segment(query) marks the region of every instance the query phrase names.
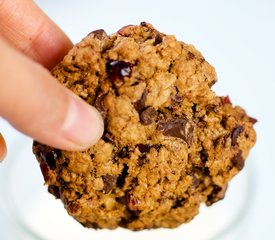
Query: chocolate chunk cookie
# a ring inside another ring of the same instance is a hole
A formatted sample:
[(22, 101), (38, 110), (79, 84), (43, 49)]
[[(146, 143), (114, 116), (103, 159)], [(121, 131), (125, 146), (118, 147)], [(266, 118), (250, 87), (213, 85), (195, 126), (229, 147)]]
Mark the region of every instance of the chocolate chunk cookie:
[(39, 162), (48, 189), (56, 198), (60, 198), (69, 214), (86, 227), (112, 229), (119, 226), (134, 230), (138, 230), (163, 227), (173, 228), (190, 221), (198, 213), (200, 204), (204, 203), (208, 206), (223, 199), (229, 180), (243, 168), (249, 151), (255, 142), (256, 136), (253, 127), (255, 119), (249, 117), (241, 107), (233, 107), (228, 97), (217, 97), (210, 87), (218, 80), (214, 69), (193, 46), (177, 40), (174, 36), (163, 34), (156, 30), (150, 24), (142, 22), (139, 26), (128, 25), (109, 37), (102, 29), (92, 32), (72, 49), (64, 59), (52, 70), (52, 74), (64, 85), (91, 105), (95, 106), (102, 115), (105, 123), (105, 133), (96, 145), (83, 152), (74, 152), (62, 151), (34, 142), (33, 151)]

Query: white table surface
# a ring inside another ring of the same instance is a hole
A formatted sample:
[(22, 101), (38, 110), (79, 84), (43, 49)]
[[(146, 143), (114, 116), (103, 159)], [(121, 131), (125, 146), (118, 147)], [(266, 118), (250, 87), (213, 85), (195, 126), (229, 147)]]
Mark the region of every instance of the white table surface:
[[(142, 0), (136, 1), (122, 0), (118, 1), (104, 0), (99, 1), (83, 0), (78, 1), (72, 0), (36, 0), (41, 7), (68, 35), (75, 43), (92, 30), (103, 28), (108, 33), (114, 32), (123, 26), (131, 23), (137, 24), (143, 20), (152, 23), (155, 27), (163, 32), (176, 35), (178, 39), (194, 44), (203, 54), (206, 59), (216, 68), (219, 78), (214, 88), (219, 95), (230, 95), (233, 104), (239, 104), (245, 108), (250, 115), (258, 119), (256, 126), (257, 136), (257, 143), (250, 155), (250, 161), (246, 165), (254, 165), (254, 174), (255, 194), (244, 226), (242, 240), (275, 239), (275, 193), (274, 189), (275, 179), (275, 142), (274, 138), (275, 132), (275, 109), (274, 105), (275, 89), (275, 1), (269, 0), (244, 0), (240, 1), (234, 0), (199, 0), (191, 1), (169, 0), (148, 1)], [(4, 120), (0, 118), (0, 130), (7, 140), (10, 149), (18, 133)], [(0, 240), (10, 240), (8, 231), (16, 231), (16, 229), (9, 229), (0, 213)]]

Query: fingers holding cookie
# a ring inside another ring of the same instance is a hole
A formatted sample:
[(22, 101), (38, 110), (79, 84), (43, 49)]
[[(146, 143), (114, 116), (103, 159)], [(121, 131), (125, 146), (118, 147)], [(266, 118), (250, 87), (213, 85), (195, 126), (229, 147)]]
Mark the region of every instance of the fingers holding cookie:
[(29, 57), (38, 62), (49, 69), (59, 62), (72, 46), (71, 42), (61, 29), (31, 0), (16, 0), (10, 1), (0, 0), (0, 30), (1, 34), (11, 45), (19, 50)]

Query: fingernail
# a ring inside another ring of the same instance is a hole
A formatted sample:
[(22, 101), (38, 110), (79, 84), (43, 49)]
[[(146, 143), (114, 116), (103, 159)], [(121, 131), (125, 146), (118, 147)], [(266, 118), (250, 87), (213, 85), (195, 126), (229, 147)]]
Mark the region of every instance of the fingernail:
[(99, 112), (93, 107), (84, 102), (83, 100), (76, 96), (72, 94), (70, 108), (65, 121), (62, 128), (65, 138), (76, 145), (84, 149), (88, 148), (98, 142), (102, 135), (104, 130), (103, 121), (101, 116)]
[(1, 133), (0, 134), (0, 162), (1, 162), (5, 159), (7, 152), (6, 144), (4, 139)]

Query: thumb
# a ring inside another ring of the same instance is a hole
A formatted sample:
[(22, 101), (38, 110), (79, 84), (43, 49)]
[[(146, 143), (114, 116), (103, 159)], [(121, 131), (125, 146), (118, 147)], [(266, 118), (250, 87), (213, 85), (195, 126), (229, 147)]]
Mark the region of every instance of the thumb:
[(73, 94), (53, 78), (48, 71), (38, 64), (29, 59), (9, 46), (4, 40), (0, 38), (0, 50), (1, 54), (0, 61), (0, 115), (9, 121), (14, 127), (38, 141), (56, 148), (68, 150), (83, 150), (96, 143), (103, 133), (103, 122), (100, 115), (95, 109)]

